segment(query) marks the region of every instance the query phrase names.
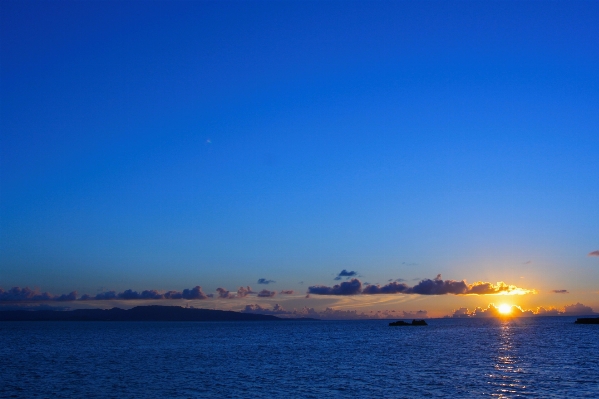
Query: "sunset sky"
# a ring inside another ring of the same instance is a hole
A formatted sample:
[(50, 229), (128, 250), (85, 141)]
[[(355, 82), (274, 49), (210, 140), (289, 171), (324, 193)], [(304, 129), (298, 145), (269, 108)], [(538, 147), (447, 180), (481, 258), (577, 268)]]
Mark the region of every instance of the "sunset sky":
[(568, 313), (599, 311), (599, 1), (368, 1), (212, 1), (1, 1), (0, 6), (0, 307), (49, 305), (55, 307), (125, 307), (154, 303), (262, 312), (350, 311), (435, 317), (468, 314), (491, 303), (515, 305), (538, 312), (539, 307)]

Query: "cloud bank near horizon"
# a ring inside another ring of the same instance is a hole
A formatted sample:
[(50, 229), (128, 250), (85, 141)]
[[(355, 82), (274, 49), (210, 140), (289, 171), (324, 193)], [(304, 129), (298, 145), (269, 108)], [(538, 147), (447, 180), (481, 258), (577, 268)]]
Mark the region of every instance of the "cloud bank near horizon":
[(309, 286), (307, 294), (324, 295), (363, 295), (396, 294), (439, 295), (508, 295), (536, 293), (536, 291), (521, 288), (501, 282), (495, 284), (479, 281), (469, 285), (465, 280), (458, 281), (454, 280), (443, 280), (440, 273), (433, 279), (423, 279), (417, 284), (411, 287), (402, 282), (394, 281), (382, 286), (378, 285), (366, 285), (363, 287), (361, 281), (355, 278), (348, 281), (337, 284), (331, 287), (322, 285)]
[[(546, 309), (543, 307), (539, 307), (535, 309), (523, 309), (519, 306), (513, 305), (511, 309), (510, 317), (522, 317), (545, 316), (560, 316), (567, 315), (576, 316), (596, 314), (591, 307), (578, 303), (570, 305), (566, 305), (563, 309), (559, 309), (552, 307)], [(471, 311), (467, 308), (460, 308), (455, 310), (451, 317), (456, 318), (468, 318), (491, 317), (505, 317), (505, 315), (500, 312), (498, 307), (492, 303), (486, 308), (478, 307)]]
[(358, 310), (347, 310), (335, 309), (328, 307), (323, 311), (316, 311), (314, 308), (304, 307), (300, 309), (286, 310), (280, 304), (275, 304), (272, 309), (258, 304), (246, 305), (242, 312), (247, 313), (274, 315), (279, 317), (296, 318), (313, 318), (330, 320), (367, 319), (387, 319), (410, 318), (428, 318), (427, 310), (409, 311), (381, 310), (377, 311), (363, 312), (358, 313)]
[[(244, 298), (251, 295), (255, 295), (262, 298), (273, 297), (277, 294), (276, 291), (263, 290), (259, 292), (253, 291), (250, 286), (243, 287), (239, 287), (236, 292), (232, 292), (220, 287), (216, 289), (216, 294), (207, 294), (203, 292), (200, 285), (190, 289), (185, 289), (181, 291), (168, 291), (164, 292), (156, 290), (145, 290), (140, 292), (129, 289), (122, 292), (110, 291), (100, 293), (94, 296), (86, 294), (79, 296), (76, 290), (68, 294), (56, 295), (46, 292), (42, 292), (36, 289), (14, 287), (6, 291), (0, 288), (0, 303), (13, 302), (54, 302), (87, 301), (128, 300), (174, 300), (178, 299), (193, 300), (203, 300), (212, 298), (227, 299)], [(294, 290), (281, 290), (280, 294), (289, 295), (293, 294)]]
[(39, 302), (56, 301), (60, 302), (75, 301), (84, 301), (125, 300), (150, 300), (173, 299), (204, 300), (214, 296), (211, 294), (205, 294), (200, 286), (189, 289), (185, 289), (182, 291), (174, 291), (160, 292), (156, 290), (146, 290), (139, 292), (129, 289), (119, 293), (112, 291), (105, 292), (92, 296), (85, 294), (78, 298), (77, 291), (61, 295), (55, 295), (37, 290), (33, 290), (28, 287), (22, 288), (16, 286), (6, 292), (0, 287), (0, 302)]

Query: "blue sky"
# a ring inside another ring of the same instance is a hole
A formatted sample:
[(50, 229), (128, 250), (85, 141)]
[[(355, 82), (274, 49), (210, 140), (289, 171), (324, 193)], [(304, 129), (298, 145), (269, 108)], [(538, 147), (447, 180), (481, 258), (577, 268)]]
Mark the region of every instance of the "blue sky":
[[(527, 304), (561, 306), (579, 301), (599, 309), (599, 259), (586, 254), (599, 249), (599, 46), (599, 3), (590, 1), (328, 2), (49, 2), (5, 1), (1, 3), (0, 121), (0, 287), (29, 286), (56, 293), (135, 289), (181, 290), (201, 284), (205, 292), (254, 284), (260, 278), (273, 279), (275, 288), (300, 292), (293, 305), (314, 305), (318, 299), (302, 299), (309, 285), (331, 285), (342, 268), (359, 272), (361, 282), (385, 284), (388, 279), (432, 279), (439, 273), (452, 280), (504, 282), (539, 291)], [(429, 310), (440, 308), (445, 298), (426, 299)], [(546, 294), (553, 289), (568, 289), (568, 297)], [(416, 301), (420, 298), (396, 296), (389, 301)]]

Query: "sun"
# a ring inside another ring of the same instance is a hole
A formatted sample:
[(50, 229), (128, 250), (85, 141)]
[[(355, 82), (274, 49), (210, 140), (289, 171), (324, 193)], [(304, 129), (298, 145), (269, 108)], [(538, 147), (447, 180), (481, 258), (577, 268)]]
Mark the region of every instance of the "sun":
[(512, 306), (507, 304), (503, 304), (499, 305), (497, 309), (498, 309), (499, 313), (503, 315), (509, 315), (512, 311)]

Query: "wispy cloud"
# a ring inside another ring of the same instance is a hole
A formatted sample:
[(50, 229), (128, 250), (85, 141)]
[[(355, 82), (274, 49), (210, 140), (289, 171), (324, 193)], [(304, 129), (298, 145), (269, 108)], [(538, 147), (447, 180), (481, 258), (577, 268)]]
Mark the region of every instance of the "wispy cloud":
[(280, 294), (285, 295), (291, 295), (295, 292), (292, 290), (282, 290), (281, 289)]
[(561, 290), (552, 290), (551, 292), (558, 294), (569, 294), (569, 292), (567, 290), (563, 289)]
[(599, 250), (595, 250), (597, 251), (593, 251), (588, 254), (588, 256), (597, 257), (599, 257)]
[(350, 295), (405, 294), (430, 295), (445, 295), (449, 294), (458, 295), (506, 295), (535, 293), (535, 291), (521, 288), (501, 282), (495, 284), (488, 282), (476, 282), (472, 284), (467, 284), (465, 280), (458, 281), (452, 280), (443, 280), (440, 274), (433, 279), (423, 279), (417, 284), (411, 287), (406, 284), (394, 281), (383, 286), (378, 285), (366, 285), (362, 290), (362, 284), (357, 278), (331, 287), (319, 285), (309, 287), (308, 294), (325, 295)]
[(259, 278), (261, 279), (258, 279), (257, 284), (263, 284), (265, 285), (269, 284), (277, 282), (276, 281), (263, 278)]

